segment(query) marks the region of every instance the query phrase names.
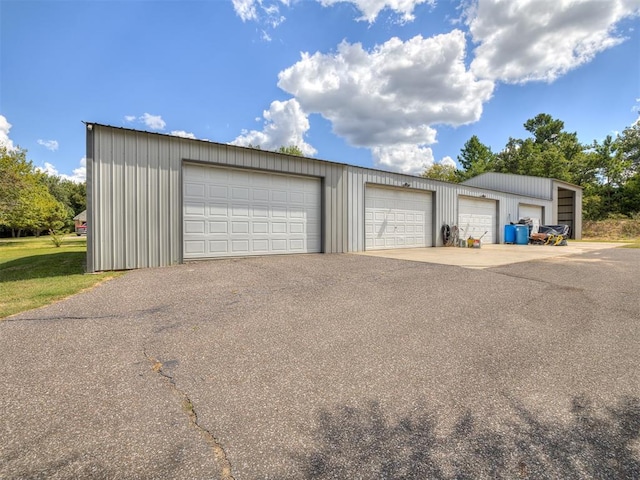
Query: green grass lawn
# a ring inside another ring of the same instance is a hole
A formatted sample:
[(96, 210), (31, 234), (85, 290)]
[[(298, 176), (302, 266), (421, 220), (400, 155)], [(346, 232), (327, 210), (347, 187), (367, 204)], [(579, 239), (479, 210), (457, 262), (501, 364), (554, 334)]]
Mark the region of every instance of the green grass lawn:
[(38, 238), (0, 239), (0, 319), (16, 313), (46, 305), (74, 294), (93, 286), (105, 280), (123, 274), (119, 272), (109, 272), (98, 274), (85, 274), (86, 250), (86, 237), (65, 236), (60, 248), (55, 247), (48, 236)]

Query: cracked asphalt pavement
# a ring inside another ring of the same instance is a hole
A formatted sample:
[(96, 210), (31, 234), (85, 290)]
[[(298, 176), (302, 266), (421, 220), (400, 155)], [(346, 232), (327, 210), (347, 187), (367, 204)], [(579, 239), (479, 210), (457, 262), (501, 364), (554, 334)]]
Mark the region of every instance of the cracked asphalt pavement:
[(480, 270), (355, 255), (308, 255), (219, 260), (132, 272), (56, 304), (0, 321), (0, 478), (281, 479), (416, 478), (640, 478), (640, 250), (614, 249)]

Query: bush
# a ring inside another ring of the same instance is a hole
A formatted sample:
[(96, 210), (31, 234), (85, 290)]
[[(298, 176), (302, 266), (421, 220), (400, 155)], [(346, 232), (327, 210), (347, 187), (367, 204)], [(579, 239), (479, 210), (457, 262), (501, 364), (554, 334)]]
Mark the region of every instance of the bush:
[(61, 247), (62, 244), (64, 239), (64, 233), (59, 231), (49, 230), (49, 233), (51, 241), (55, 246), (56, 247)]

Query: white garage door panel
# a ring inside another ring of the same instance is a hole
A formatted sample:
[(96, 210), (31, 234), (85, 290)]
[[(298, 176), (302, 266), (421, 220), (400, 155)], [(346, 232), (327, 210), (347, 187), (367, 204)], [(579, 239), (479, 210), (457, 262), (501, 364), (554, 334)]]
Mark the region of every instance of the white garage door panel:
[(365, 193), (365, 248), (369, 250), (397, 248), (423, 247), (432, 245), (431, 224), (432, 203), (431, 194), (427, 192), (406, 191), (367, 186)]
[(496, 201), (464, 197), (459, 197), (459, 201), (458, 206), (459, 210), (458, 221), (458, 227), (461, 235), (465, 238), (471, 237), (478, 238), (482, 236), (482, 242), (488, 244), (496, 243), (496, 228), (497, 224), (496, 217)]
[(529, 205), (523, 204), (519, 204), (519, 219), (526, 218), (537, 219), (542, 220), (542, 207), (540, 206)]
[(321, 185), (319, 179), (250, 171), (243, 171), (217, 167), (185, 165), (183, 171), (183, 217), (184, 259), (213, 257), (297, 253), (313, 253), (321, 251), (320, 225), (321, 217)]

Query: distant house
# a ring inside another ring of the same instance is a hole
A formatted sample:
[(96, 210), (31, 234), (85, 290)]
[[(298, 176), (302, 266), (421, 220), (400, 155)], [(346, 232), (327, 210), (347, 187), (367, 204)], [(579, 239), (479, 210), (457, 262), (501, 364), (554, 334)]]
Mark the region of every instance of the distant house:
[(74, 217), (75, 227), (75, 232), (78, 236), (87, 234), (87, 211), (85, 210), (80, 213)]

